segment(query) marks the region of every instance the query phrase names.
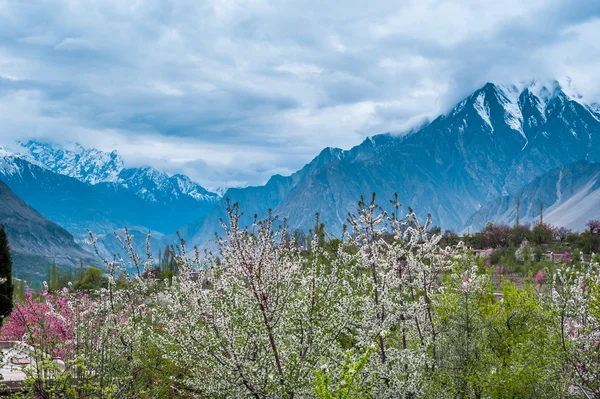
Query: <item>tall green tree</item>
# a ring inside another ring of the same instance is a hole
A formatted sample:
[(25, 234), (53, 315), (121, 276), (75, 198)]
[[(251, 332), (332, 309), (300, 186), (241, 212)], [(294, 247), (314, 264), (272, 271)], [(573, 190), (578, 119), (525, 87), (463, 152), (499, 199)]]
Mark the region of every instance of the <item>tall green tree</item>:
[(25, 280), (23, 279), (20, 280), (19, 291), (19, 300), (24, 300), (25, 298)]
[(58, 287), (59, 283), (58, 275), (57, 266), (55, 261), (53, 261), (51, 269), (51, 277), (49, 282), (49, 286), (50, 290), (56, 290), (60, 287)]
[(0, 324), (4, 317), (8, 316), (13, 311), (13, 295), (14, 289), (12, 271), (12, 262), (8, 238), (5, 230), (4, 225), (0, 225), (0, 279), (4, 281), (0, 285)]
[(169, 264), (169, 260), (171, 252), (169, 245), (167, 245), (162, 255), (161, 264), (161, 270), (167, 270)]

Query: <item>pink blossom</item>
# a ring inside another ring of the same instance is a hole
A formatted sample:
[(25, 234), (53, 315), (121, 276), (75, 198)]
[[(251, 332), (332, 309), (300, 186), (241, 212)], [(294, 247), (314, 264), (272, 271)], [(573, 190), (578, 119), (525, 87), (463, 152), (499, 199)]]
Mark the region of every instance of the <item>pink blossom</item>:
[[(64, 359), (72, 357), (74, 347), (73, 340), (73, 332), (76, 325), (76, 310), (72, 309), (68, 301), (67, 291), (56, 295), (43, 291), (39, 298), (34, 298), (30, 292), (25, 293), (25, 302), (17, 304), (0, 331), (0, 340), (23, 341), (32, 345), (41, 345), (50, 348), (53, 356)], [(84, 306), (88, 299), (85, 295), (81, 297), (81, 306)]]
[(533, 280), (535, 284), (540, 286), (544, 284), (546, 280), (546, 276), (544, 271), (543, 269), (539, 271), (538, 271)]

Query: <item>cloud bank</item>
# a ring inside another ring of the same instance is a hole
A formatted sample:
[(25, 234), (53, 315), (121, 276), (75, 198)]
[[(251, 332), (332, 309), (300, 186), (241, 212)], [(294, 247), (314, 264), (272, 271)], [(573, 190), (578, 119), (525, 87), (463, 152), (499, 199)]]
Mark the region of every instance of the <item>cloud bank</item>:
[(474, 1), (361, 1), (327, 2), (312, 0), (209, 0), (205, 1), (177, 0), (62, 0), (28, 1), (0, 0), (0, 145), (16, 139), (37, 138), (59, 143), (74, 141), (106, 150), (118, 149), (129, 166), (150, 165), (172, 172), (185, 173), (207, 187), (262, 184), (274, 173), (288, 174), (306, 164), (325, 146), (348, 148), (359, 143), (367, 136), (390, 131), (399, 133), (448, 109), (463, 96), (488, 81), (507, 83), (526, 79), (570, 76), (581, 94), (590, 102), (600, 101), (600, 2), (588, 0)]

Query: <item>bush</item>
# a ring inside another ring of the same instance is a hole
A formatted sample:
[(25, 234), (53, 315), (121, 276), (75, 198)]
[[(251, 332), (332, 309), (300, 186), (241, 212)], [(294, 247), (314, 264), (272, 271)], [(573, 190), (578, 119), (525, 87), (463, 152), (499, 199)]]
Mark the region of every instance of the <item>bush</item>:
[[(348, 218), (351, 232), (339, 241), (326, 241), (319, 227), (307, 238), (306, 246), (297, 244), (284, 223), (271, 216), (253, 226), (252, 231), (240, 227), (237, 206), (229, 207), (229, 220), (217, 254), (188, 253), (182, 241), (181, 254), (173, 255), (178, 275), (158, 283), (149, 272), (156, 264), (132, 253), (130, 265), (121, 265), (107, 260), (108, 278), (89, 268), (79, 286), (99, 287), (87, 294), (69, 289), (56, 296), (46, 293), (19, 308), (24, 319), (13, 313), (1, 333), (35, 346), (36, 365), (28, 370), (27, 397), (94, 398), (141, 398), (244, 397), (265, 398), (320, 397), (324, 398), (399, 397), (410, 398), (599, 397), (597, 345), (600, 322), (600, 265), (593, 263), (552, 272), (547, 261), (517, 262), (514, 246), (497, 249), (492, 256), (508, 271), (529, 269), (532, 279), (523, 279), (522, 288), (506, 281), (498, 291), (494, 284), (498, 280), (464, 246), (440, 247), (440, 236), (430, 234), (430, 221), (421, 224), (413, 213), (401, 219), (390, 217), (372, 201), (361, 201), (358, 210)], [(59, 370), (49, 356), (59, 354), (67, 360), (65, 370)], [(396, 238), (385, 237), (386, 223)], [(549, 290), (537, 289), (538, 285), (552, 283)], [(123, 266), (139, 272), (128, 275)]]
[(531, 231), (531, 235), (532, 241), (539, 245), (552, 243), (555, 235), (555, 227), (545, 224), (537, 224)]

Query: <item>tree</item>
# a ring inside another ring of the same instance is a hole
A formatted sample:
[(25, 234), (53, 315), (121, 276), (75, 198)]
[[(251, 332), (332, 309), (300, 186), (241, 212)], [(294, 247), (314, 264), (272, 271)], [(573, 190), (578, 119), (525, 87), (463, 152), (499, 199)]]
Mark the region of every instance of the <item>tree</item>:
[(23, 279), (20, 280), (19, 291), (19, 300), (23, 300), (25, 297), (25, 280)]
[(450, 230), (446, 229), (441, 240), (447, 245), (453, 246), (457, 245), (460, 240), (460, 239), (457, 233), (452, 230)]
[(82, 258), (80, 258), (79, 267), (76, 278), (77, 282), (78, 281), (82, 279), (84, 274), (84, 262)]
[(55, 260), (53, 260), (51, 268), (51, 275), (49, 283), (49, 286), (50, 290), (56, 290), (59, 288), (58, 285), (58, 275), (57, 266)]
[(560, 241), (563, 242), (564, 242), (572, 231), (570, 229), (563, 227), (558, 227), (560, 228), (556, 228), (554, 232), (555, 234), (555, 238)]
[(171, 262), (172, 255), (172, 251), (169, 245), (168, 244), (162, 254), (162, 256), (160, 260), (160, 266), (161, 270), (165, 271), (169, 269), (169, 266)]
[(528, 226), (521, 225), (517, 225), (511, 230), (509, 238), (509, 243), (516, 247), (520, 246), (523, 241), (531, 239), (531, 232)]
[(481, 233), (481, 239), (480, 244), (482, 248), (493, 248), (508, 247), (509, 243), (509, 239), (511, 232), (511, 228), (506, 225), (495, 225), (489, 221), (484, 228)]
[(517, 197), (516, 204), (516, 223), (515, 227), (517, 227), (519, 226), (520, 218), (520, 197)]
[(14, 289), (12, 271), (12, 261), (8, 239), (4, 226), (5, 225), (0, 225), (0, 300), (0, 317), (3, 318), (8, 316), (13, 311), (13, 293)]
[(589, 232), (593, 234), (600, 234), (600, 221), (598, 220), (591, 220), (587, 222), (586, 225), (589, 229)]
[(535, 243), (540, 244), (546, 244), (552, 242), (555, 236), (555, 227), (547, 224), (537, 224), (532, 230), (532, 239)]
[(101, 288), (104, 282), (103, 275), (101, 269), (94, 267), (88, 267), (81, 281), (78, 281), (77, 288), (85, 290), (93, 290)]
[(592, 261), (581, 270), (566, 267), (558, 270), (554, 277), (551, 299), (554, 310), (556, 328), (564, 361), (569, 367), (567, 368), (570, 385), (582, 394), (586, 398), (600, 398), (600, 364), (598, 360), (600, 351), (600, 264)]

